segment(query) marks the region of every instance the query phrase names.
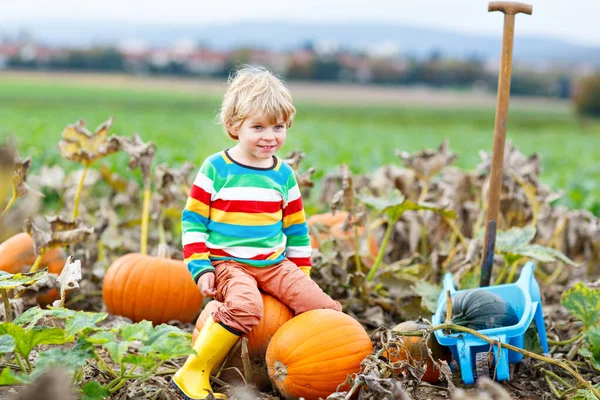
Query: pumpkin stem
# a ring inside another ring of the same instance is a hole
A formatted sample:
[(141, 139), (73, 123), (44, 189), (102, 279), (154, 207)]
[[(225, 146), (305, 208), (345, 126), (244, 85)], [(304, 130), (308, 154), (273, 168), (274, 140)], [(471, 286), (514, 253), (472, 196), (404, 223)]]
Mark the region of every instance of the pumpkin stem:
[(283, 383), (287, 377), (288, 374), (286, 366), (281, 362), (279, 361), (275, 361), (273, 367), (275, 372), (274, 373), (273, 378), (275, 382), (279, 382)]
[(397, 218), (390, 221), (388, 221), (388, 225), (385, 232), (377, 257), (366, 279), (368, 283), (373, 279), (382, 261), (384, 253), (386, 248), (393, 229), (398, 219)]
[(361, 273), (362, 268), (361, 263), (361, 259), (359, 253), (359, 244), (360, 246), (359, 238), (359, 234), (358, 230), (359, 228), (357, 224), (354, 224), (354, 252), (354, 256), (357, 272)]
[(1, 289), (0, 291), (1, 293), (4, 306), (6, 321), (8, 322), (12, 322), (12, 316), (11, 307), (7, 291), (6, 289)]
[(149, 181), (145, 180), (144, 188), (142, 217), (141, 226), (140, 252), (145, 255), (147, 254), (148, 230), (148, 225), (150, 204), (151, 190)]
[(79, 208), (80, 199), (82, 191), (85, 178), (90, 165), (88, 161), (84, 162), (84, 167), (83, 172), (80, 178), (77, 191), (75, 195), (73, 213), (72, 219), (75, 219), (79, 214), (78, 208)]
[(449, 324), (452, 320), (452, 300), (451, 295), (449, 290), (447, 290), (446, 293), (446, 310), (447, 310), (446, 314), (446, 318), (445, 323)]
[(171, 258), (171, 253), (170, 248), (166, 242), (165, 234), (164, 229), (164, 214), (161, 208), (158, 220), (158, 227), (159, 243), (157, 251), (157, 257), (169, 259)]
[(13, 192), (12, 196), (10, 200), (4, 209), (2, 213), (1, 215), (0, 213), (0, 217), (4, 215), (13, 204), (17, 198), (18, 197), (17, 194), (15, 185), (13, 183)]
[(39, 268), (45, 251), (43, 250), (42, 249), (39, 255), (38, 255), (33, 264), (30, 270), (30, 272), (36, 272)]

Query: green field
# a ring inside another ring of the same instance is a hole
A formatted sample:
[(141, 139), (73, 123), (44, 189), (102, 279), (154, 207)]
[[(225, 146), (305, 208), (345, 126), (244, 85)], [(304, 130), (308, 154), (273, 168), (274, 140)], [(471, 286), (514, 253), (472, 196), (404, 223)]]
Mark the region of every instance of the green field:
[[(32, 156), (34, 172), (43, 164), (59, 164), (67, 168), (75, 167), (72, 163), (61, 159), (56, 146), (64, 126), (83, 117), (92, 131), (112, 114), (115, 119), (111, 133), (128, 136), (137, 131), (145, 141), (153, 141), (158, 145), (157, 162), (167, 162), (174, 167), (186, 160), (199, 164), (207, 155), (234, 144), (215, 121), (220, 103), (220, 96), (170, 91), (155, 88), (141, 89), (56, 84), (49, 78), (47, 82), (31, 81), (0, 75), (0, 137), (16, 136), (22, 156)], [(304, 167), (315, 166), (317, 178), (346, 162), (354, 173), (369, 172), (386, 163), (399, 163), (395, 153), (397, 149), (410, 152), (425, 148), (437, 147), (447, 137), (450, 142), (450, 148), (459, 155), (457, 165), (466, 169), (473, 169), (479, 162), (479, 150), (491, 151), (495, 110), (488, 106), (478, 108), (446, 107), (429, 108), (425, 105), (334, 105), (304, 99), (296, 102), (298, 113), (282, 155), (292, 150), (301, 150), (306, 153)], [(592, 123), (582, 127), (568, 106), (550, 109), (513, 107), (509, 113), (508, 136), (526, 155), (536, 152), (541, 155), (543, 169), (542, 180), (555, 189), (564, 188), (568, 195), (562, 201), (572, 207), (586, 207), (600, 213), (600, 135), (600, 123)], [(124, 154), (107, 158), (114, 169), (126, 165)]]

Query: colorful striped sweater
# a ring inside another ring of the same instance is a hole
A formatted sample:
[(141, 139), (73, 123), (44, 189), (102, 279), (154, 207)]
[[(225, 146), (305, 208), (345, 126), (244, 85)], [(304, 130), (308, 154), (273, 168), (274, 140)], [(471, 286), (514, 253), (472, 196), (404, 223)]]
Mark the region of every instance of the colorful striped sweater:
[(210, 261), (223, 260), (234, 260), (257, 267), (263, 267), (279, 263), (286, 257), (300, 267), (311, 267), (311, 246), (301, 196), (294, 172), (290, 166), (274, 156), (274, 166), (267, 168), (255, 168), (236, 163), (225, 150), (207, 158), (202, 165), (191, 189), (182, 217), (182, 242), (185, 262), (195, 281), (204, 273), (214, 270)]

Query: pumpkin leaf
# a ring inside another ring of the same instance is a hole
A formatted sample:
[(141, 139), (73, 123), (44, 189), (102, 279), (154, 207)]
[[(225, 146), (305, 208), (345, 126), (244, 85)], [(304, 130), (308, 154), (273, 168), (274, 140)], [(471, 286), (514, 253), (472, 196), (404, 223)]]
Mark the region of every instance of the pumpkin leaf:
[(47, 273), (47, 269), (43, 269), (32, 273), (23, 273), (11, 274), (4, 271), (0, 271), (0, 289), (8, 290), (9, 289), (15, 289), (22, 286), (28, 286), (33, 284), (43, 278)]
[(61, 298), (53, 303), (53, 306), (58, 307), (62, 307), (66, 298), (67, 291), (72, 290), (79, 287), (79, 282), (82, 278), (81, 267), (81, 261), (77, 260), (73, 263), (73, 256), (69, 256), (57, 280), (60, 285), (60, 292)]
[(144, 143), (138, 133), (134, 133), (132, 138), (120, 137), (117, 138), (121, 148), (130, 156), (128, 166), (131, 170), (139, 167), (141, 169), (145, 184), (150, 184), (152, 164), (156, 148), (155, 144), (151, 142)]
[(19, 384), (26, 384), (31, 382), (31, 378), (27, 375), (13, 372), (9, 367), (5, 367), (0, 374), (0, 386), (3, 386)]
[(121, 364), (123, 357), (127, 352), (130, 346), (134, 344), (133, 342), (121, 341), (109, 341), (102, 344), (103, 347), (108, 351), (110, 355), (112, 360), (117, 364)]
[(412, 169), (419, 178), (423, 180), (429, 180), (443, 169), (454, 162), (457, 158), (456, 154), (449, 151), (449, 145), (448, 140), (444, 140), (444, 141), (437, 150), (428, 149), (424, 149), (418, 152), (412, 154), (405, 152), (397, 152), (397, 156), (401, 158), (404, 163), (408, 168)]
[(92, 381), (85, 384), (82, 388), (83, 395), (82, 400), (101, 400), (106, 399), (110, 397), (110, 393), (108, 388), (102, 385), (97, 381)]
[(116, 336), (115, 332), (111, 331), (99, 331), (87, 337), (86, 338), (87, 341), (93, 344), (104, 344), (116, 340)]
[(519, 249), (519, 254), (524, 256), (529, 257), (542, 262), (552, 262), (557, 260), (557, 259), (563, 262), (572, 266), (576, 266), (578, 265), (561, 252), (553, 248), (547, 247), (541, 245), (533, 244), (529, 244)]
[(588, 329), (600, 323), (600, 290), (590, 288), (580, 282), (571, 289), (563, 293), (561, 297), (561, 303), (567, 310), (571, 314), (583, 322), (585, 329)]
[(113, 122), (112, 117), (99, 126), (93, 134), (86, 127), (85, 121), (81, 119), (75, 124), (67, 125), (63, 131), (61, 140), (58, 145), (62, 158), (84, 164), (90, 164), (97, 160), (106, 156), (119, 150), (119, 142), (115, 136), (108, 137), (108, 132)]
[(88, 359), (94, 358), (93, 345), (80, 338), (73, 348), (51, 348), (41, 352), (35, 366), (35, 373), (31, 375), (34, 377), (39, 375), (53, 367), (59, 366), (65, 369), (71, 374), (81, 367), (87, 364)]
[(435, 313), (439, 296), (443, 288), (425, 281), (417, 281), (413, 287), (413, 289), (417, 295), (421, 296), (421, 307), (426, 310)]
[(163, 335), (160, 339), (155, 341), (151, 346), (146, 346), (139, 351), (146, 354), (151, 354), (163, 361), (182, 356), (190, 355), (195, 353), (188, 338), (184, 335), (174, 334), (172, 333), (167, 335)]
[[(584, 389), (580, 389), (570, 398), (573, 400), (598, 400), (594, 393), (592, 393), (590, 389), (586, 388)], [(596, 390), (600, 390), (600, 383), (593, 386)]]
[(151, 354), (162, 360), (167, 360), (167, 359), (195, 353), (191, 346), (191, 342), (188, 334), (176, 327), (165, 324), (162, 324), (154, 328), (154, 330), (145, 344), (139, 351), (143, 354)]
[(33, 327), (32, 329), (28, 330), (13, 323), (7, 322), (0, 324), (0, 334), (7, 334), (13, 337), (15, 341), (15, 351), (27, 358), (34, 347), (40, 344), (63, 344), (70, 341), (65, 335), (64, 331), (60, 328), (50, 327)]
[(152, 332), (152, 326), (151, 322), (147, 321), (142, 321), (135, 324), (124, 324), (120, 326), (119, 331), (122, 340), (126, 341), (130, 341), (139, 340), (143, 342), (149, 340)]
[(8, 334), (4, 334), (0, 336), (0, 353), (4, 354), (5, 353), (13, 352), (15, 348), (15, 341), (13, 337)]
[(30, 308), (14, 320), (13, 323), (17, 325), (22, 326), (28, 325), (27, 329), (28, 329), (36, 325), (39, 320), (49, 314), (49, 310), (45, 310), (40, 308), (39, 306), (35, 306)]
[(123, 362), (126, 363), (138, 366), (144, 369), (144, 370), (148, 370), (154, 367), (157, 363), (156, 359), (150, 355), (140, 355), (130, 354), (123, 358)]
[(79, 333), (84, 330), (90, 328), (97, 328), (96, 324), (101, 321), (105, 319), (108, 315), (107, 313), (96, 313), (92, 312), (76, 311), (73, 316), (66, 321), (65, 326), (65, 334), (69, 337)]
[(586, 345), (587, 346), (579, 350), (579, 354), (586, 358), (589, 358), (591, 363), (596, 369), (600, 370), (600, 326), (595, 326), (590, 329), (586, 331), (584, 335), (584, 340)]
[(93, 229), (85, 225), (79, 220), (67, 220), (57, 216), (51, 217), (46, 216), (46, 219), (50, 226), (49, 230), (42, 229), (33, 224), (30, 218), (25, 221), (25, 231), (31, 235), (34, 241), (35, 253), (38, 255), (52, 248), (59, 247), (65, 247), (85, 240), (89, 235), (93, 233)]
[(366, 205), (374, 209), (380, 213), (385, 213), (391, 223), (398, 220), (405, 211), (412, 210), (427, 210), (436, 212), (441, 214), (448, 218), (455, 218), (455, 214), (453, 210), (447, 210), (437, 207), (433, 204), (421, 202), (417, 203), (408, 200), (397, 191), (391, 191), (386, 198), (363, 194), (355, 196)]
[(498, 232), (496, 238), (496, 252), (503, 253), (508, 253), (521, 254), (520, 249), (529, 244), (533, 239), (536, 233), (536, 228), (530, 225), (523, 228), (512, 228), (508, 230)]

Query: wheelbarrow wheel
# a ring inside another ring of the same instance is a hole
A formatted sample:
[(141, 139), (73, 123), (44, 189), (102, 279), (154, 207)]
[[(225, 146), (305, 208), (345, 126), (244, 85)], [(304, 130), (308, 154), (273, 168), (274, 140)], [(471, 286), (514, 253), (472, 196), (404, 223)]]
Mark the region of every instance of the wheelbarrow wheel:
[(493, 375), (493, 368), (494, 356), (492, 352), (480, 352), (476, 354), (476, 363), (475, 378), (477, 379), (481, 377), (486, 377), (491, 378)]

